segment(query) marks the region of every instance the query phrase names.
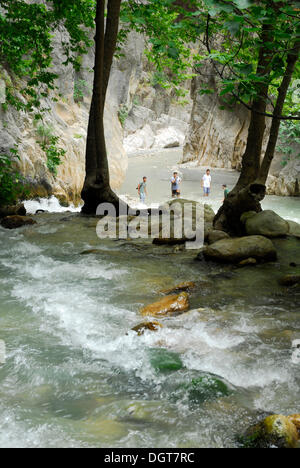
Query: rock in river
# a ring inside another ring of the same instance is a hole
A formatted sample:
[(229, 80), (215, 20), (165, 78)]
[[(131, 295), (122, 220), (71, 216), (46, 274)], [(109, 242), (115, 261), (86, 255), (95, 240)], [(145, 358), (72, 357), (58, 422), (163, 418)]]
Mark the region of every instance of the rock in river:
[(283, 277), (279, 280), (280, 285), (285, 286), (293, 286), (297, 284), (300, 284), (300, 275), (287, 275)]
[(186, 291), (188, 292), (195, 288), (196, 286), (197, 285), (193, 282), (185, 282), (177, 285), (172, 288), (160, 291), (161, 294), (168, 295)]
[(282, 448), (296, 448), (298, 445), (298, 432), (296, 426), (290, 419), (291, 418), (281, 415), (272, 415), (255, 425), (250, 427), (242, 438), (243, 447), (256, 448), (269, 448), (273, 447)]
[(240, 220), (245, 220), (245, 228), (247, 235), (260, 235), (265, 236), (271, 238), (282, 237), (287, 235), (289, 231), (289, 226), (288, 222), (271, 210), (267, 210), (257, 213), (253, 212), (251, 216), (245, 216), (245, 213)]
[(206, 259), (230, 263), (238, 263), (251, 257), (257, 260), (266, 260), (271, 261), (277, 259), (277, 253), (272, 241), (262, 236), (248, 236), (244, 237), (231, 239), (225, 239), (218, 241), (211, 245), (204, 247), (203, 254)]
[(231, 237), (226, 233), (226, 232), (218, 230), (211, 230), (208, 234), (208, 243), (211, 244), (223, 239), (227, 239)]
[(155, 331), (156, 331), (163, 326), (158, 322), (156, 321), (151, 321), (147, 322), (143, 322), (139, 324), (132, 328), (132, 330), (136, 332), (139, 336), (143, 335), (146, 330)]
[(159, 317), (171, 315), (175, 313), (183, 312), (189, 309), (189, 295), (185, 292), (179, 293), (181, 294), (167, 296), (156, 302), (145, 307), (141, 309), (141, 314), (145, 316), (149, 316)]
[(25, 216), (14, 215), (12, 216), (8, 216), (2, 219), (1, 222), (1, 226), (7, 229), (15, 229), (24, 226), (37, 224), (37, 222), (33, 219), (29, 217)]

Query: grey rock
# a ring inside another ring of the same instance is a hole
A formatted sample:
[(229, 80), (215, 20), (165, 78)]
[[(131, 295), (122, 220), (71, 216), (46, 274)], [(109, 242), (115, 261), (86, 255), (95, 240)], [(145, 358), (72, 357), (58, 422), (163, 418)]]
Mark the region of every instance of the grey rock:
[(246, 237), (231, 239), (224, 239), (205, 247), (203, 253), (206, 259), (230, 263), (238, 263), (251, 257), (257, 260), (266, 260), (271, 261), (277, 259), (277, 253), (272, 241), (262, 236), (246, 236)]

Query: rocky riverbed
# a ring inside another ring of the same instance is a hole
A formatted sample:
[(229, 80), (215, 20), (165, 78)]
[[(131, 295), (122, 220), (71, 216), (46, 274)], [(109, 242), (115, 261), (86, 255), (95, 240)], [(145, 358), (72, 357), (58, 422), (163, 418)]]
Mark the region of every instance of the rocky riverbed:
[[(293, 345), (300, 338), (299, 305), (300, 294), (299, 285), (281, 284), (282, 277), (300, 274), (300, 255), (299, 240), (294, 237), (272, 239), (278, 255), (276, 260), (256, 265), (241, 266), (196, 260), (196, 252), (181, 250), (174, 246), (154, 245), (151, 240), (99, 240), (95, 229), (97, 220), (74, 213), (42, 213), (33, 217), (37, 224), (11, 230), (0, 228), (0, 251), (1, 339), (5, 341), (7, 350), (6, 363), (0, 367), (1, 391), (0, 409), (3, 423), (0, 439), (0, 446), (13, 446), (184, 447), (234, 447), (240, 444), (239, 436), (248, 428), (270, 414), (292, 415), (300, 412), (298, 397), (300, 370)], [(177, 294), (183, 299), (183, 309), (153, 318), (144, 313), (148, 306)], [(167, 290), (187, 281), (194, 284), (183, 291), (179, 289), (169, 296), (165, 296)], [(156, 324), (140, 327), (143, 322)]]

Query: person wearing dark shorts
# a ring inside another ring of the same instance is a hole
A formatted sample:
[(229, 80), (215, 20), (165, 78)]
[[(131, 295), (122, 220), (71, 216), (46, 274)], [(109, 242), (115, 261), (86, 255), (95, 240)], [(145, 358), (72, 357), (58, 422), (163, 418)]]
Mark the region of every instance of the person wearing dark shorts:
[(172, 197), (180, 198), (180, 186), (181, 180), (177, 172), (174, 172), (173, 176), (171, 179), (171, 187)]

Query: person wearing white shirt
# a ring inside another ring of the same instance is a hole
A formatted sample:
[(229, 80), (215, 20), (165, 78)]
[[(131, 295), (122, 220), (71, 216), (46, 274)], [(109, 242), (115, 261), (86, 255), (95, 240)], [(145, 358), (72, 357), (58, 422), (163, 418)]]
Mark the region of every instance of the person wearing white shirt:
[(210, 174), (210, 170), (208, 168), (202, 179), (202, 185), (204, 193), (204, 196), (207, 197), (209, 196), (211, 188), (211, 181), (212, 179)]

